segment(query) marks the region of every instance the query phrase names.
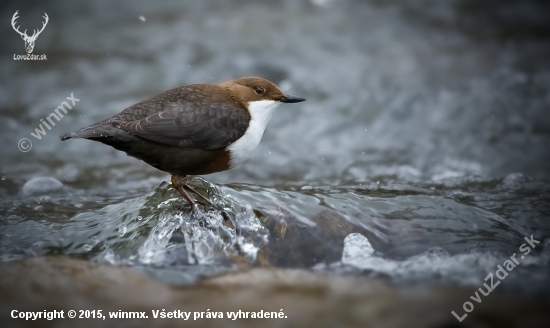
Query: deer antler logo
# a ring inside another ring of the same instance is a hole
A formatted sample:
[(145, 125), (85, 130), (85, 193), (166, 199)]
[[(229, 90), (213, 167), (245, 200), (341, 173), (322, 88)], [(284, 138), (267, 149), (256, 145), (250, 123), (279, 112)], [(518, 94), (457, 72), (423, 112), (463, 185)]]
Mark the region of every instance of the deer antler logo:
[(34, 48), (35, 42), (37, 38), (42, 32), (47, 24), (49, 20), (49, 18), (47, 14), (45, 12), (43, 17), (45, 20), (42, 27), (38, 32), (38, 30), (34, 30), (34, 32), (32, 36), (28, 36), (26, 33), (27, 29), (23, 32), (19, 32), (19, 26), (16, 27), (16, 21), (18, 17), (19, 19), (18, 12), (19, 11), (16, 11), (12, 18), (11, 24), (15, 31), (20, 34), (25, 43), (25, 47), (28, 54), (31, 54)]

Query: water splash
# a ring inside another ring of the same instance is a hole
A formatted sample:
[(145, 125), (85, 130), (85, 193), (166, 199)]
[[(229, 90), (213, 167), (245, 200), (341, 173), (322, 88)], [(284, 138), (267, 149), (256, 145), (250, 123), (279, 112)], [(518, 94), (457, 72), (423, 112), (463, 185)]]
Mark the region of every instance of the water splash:
[[(159, 216), (158, 223), (151, 231), (147, 239), (139, 250), (139, 259), (140, 263), (155, 264), (169, 263), (176, 264), (182, 261), (187, 264), (211, 264), (227, 262), (229, 258), (243, 256), (248, 262), (254, 262), (260, 247), (267, 242), (268, 232), (261, 224), (255, 215), (250, 206), (239, 202), (230, 195), (226, 194), (218, 187), (201, 178), (193, 177), (189, 182), (201, 192), (208, 196), (216, 209), (207, 209), (200, 205), (194, 213), (180, 211), (175, 204), (183, 202), (180, 197), (172, 198), (159, 204), (158, 208), (163, 210)], [(181, 254), (174, 256), (175, 251), (183, 252), (188, 256), (184, 259)]]
[[(98, 261), (128, 264), (153, 264), (158, 266), (178, 264), (227, 264), (232, 258), (241, 257), (250, 262), (254, 262), (259, 248), (267, 242), (268, 230), (263, 227), (249, 205), (241, 203), (218, 187), (200, 178), (189, 178), (189, 183), (202, 193), (210, 198), (215, 207), (198, 205), (197, 211), (192, 213), (190, 208), (176, 191), (168, 184), (163, 181), (153, 192), (96, 210), (78, 214), (64, 224), (52, 224), (48, 226), (35, 222), (28, 222), (26, 230), (30, 229), (37, 232), (31, 245), (27, 245), (25, 254), (37, 255), (54, 254), (75, 254)], [(2, 254), (3, 259), (19, 258), (25, 255), (9, 254)]]

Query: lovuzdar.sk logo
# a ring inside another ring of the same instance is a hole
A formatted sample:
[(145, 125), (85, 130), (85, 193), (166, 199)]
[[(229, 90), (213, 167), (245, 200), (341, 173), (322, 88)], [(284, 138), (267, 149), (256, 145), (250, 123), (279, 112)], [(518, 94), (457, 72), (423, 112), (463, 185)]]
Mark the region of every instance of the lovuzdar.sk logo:
[(39, 30), (33, 30), (33, 34), (31, 36), (27, 35), (27, 29), (23, 32), (19, 31), (19, 26), (16, 26), (16, 20), (19, 18), (18, 13), (18, 9), (13, 16), (11, 23), (14, 30), (19, 34), (20, 34), (25, 43), (25, 47), (27, 54), (25, 55), (18, 55), (14, 54), (14, 60), (47, 60), (46, 56), (45, 54), (41, 55), (34, 55), (32, 54), (35, 44), (36, 39), (42, 32), (46, 26), (49, 20), (48, 16), (45, 12), (43, 17), (45, 20), (41, 29)]

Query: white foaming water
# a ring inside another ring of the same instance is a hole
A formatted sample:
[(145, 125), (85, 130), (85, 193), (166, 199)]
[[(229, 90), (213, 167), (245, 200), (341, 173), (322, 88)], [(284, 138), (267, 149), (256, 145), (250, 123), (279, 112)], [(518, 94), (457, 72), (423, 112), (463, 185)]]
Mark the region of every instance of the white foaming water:
[[(432, 247), (426, 251), (403, 260), (387, 259), (375, 254), (375, 251), (368, 239), (359, 233), (352, 233), (345, 237), (341, 263), (342, 265), (381, 274), (388, 277), (397, 283), (408, 283), (435, 280), (457, 283), (461, 285), (480, 286), (488, 274), (496, 271), (498, 266), (508, 259), (512, 254), (507, 255), (502, 253), (479, 249), (460, 254), (452, 255), (441, 247)], [(545, 240), (541, 245), (542, 253), (538, 256), (527, 256), (518, 267), (530, 265), (544, 265), (550, 253), (550, 240)], [(323, 270), (328, 268), (318, 264), (315, 269)], [(338, 268), (339, 263), (327, 267), (334, 269)], [(509, 285), (513, 287), (512, 279), (508, 279)], [(517, 267), (514, 271), (521, 271)], [(522, 281), (515, 281), (516, 284)]]

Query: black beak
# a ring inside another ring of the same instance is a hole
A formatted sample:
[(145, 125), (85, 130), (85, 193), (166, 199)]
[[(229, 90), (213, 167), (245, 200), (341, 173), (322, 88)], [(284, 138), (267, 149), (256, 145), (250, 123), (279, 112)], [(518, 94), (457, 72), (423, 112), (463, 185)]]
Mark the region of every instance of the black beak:
[(280, 99), (280, 102), (287, 103), (296, 103), (301, 102), (307, 100), (303, 98), (292, 97), (294, 96), (285, 95), (284, 97)]

